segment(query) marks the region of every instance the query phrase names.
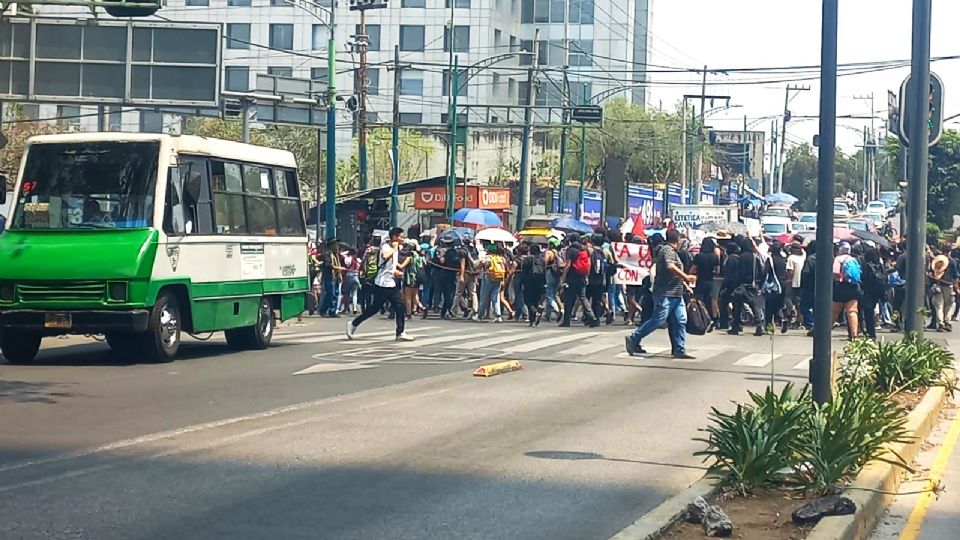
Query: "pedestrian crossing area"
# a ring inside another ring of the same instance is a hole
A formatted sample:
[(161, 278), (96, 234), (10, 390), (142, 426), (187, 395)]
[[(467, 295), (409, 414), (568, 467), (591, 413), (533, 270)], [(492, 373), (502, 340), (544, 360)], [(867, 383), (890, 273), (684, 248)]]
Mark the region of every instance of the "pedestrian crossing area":
[[(688, 342), (689, 352), (694, 355), (694, 359), (674, 359), (667, 344), (666, 334), (643, 345), (648, 354), (631, 357), (624, 351), (624, 337), (628, 335), (628, 328), (605, 328), (601, 329), (540, 327), (531, 328), (525, 325), (435, 321), (426, 321), (422, 324), (407, 324), (407, 333), (417, 338), (411, 342), (396, 342), (394, 328), (373, 327), (359, 329), (354, 340), (347, 340), (344, 331), (284, 331), (275, 335), (274, 340), (277, 344), (322, 346), (324, 350), (332, 348), (347, 353), (372, 347), (397, 351), (410, 350), (411, 354), (427, 351), (436, 357), (448, 354), (452, 362), (461, 355), (548, 361), (569, 361), (585, 363), (614, 362), (655, 362), (689, 366), (699, 364), (723, 364), (730, 369), (752, 371), (774, 367), (776, 371), (807, 371), (809, 366), (809, 354), (797, 354), (781, 346), (781, 352), (757, 352), (738, 349), (738, 339), (712, 335), (707, 342), (695, 337)], [(762, 344), (755, 343), (754, 348), (762, 348)]]

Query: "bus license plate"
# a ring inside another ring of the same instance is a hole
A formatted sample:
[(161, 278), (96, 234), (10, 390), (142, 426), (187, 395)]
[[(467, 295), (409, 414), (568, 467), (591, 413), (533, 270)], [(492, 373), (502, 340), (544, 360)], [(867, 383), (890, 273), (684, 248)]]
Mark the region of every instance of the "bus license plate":
[(72, 326), (72, 318), (70, 314), (64, 313), (47, 313), (45, 316), (45, 328), (60, 329), (70, 329)]

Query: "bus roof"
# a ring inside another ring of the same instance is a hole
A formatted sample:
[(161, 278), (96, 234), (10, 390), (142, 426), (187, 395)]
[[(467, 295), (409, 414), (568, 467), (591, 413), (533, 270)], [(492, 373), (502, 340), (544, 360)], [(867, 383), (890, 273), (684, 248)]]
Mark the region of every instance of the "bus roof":
[(296, 168), (296, 162), (292, 152), (220, 139), (188, 135), (179, 135), (113, 132), (101, 133), (76, 132), (72, 133), (31, 137), (28, 142), (32, 144), (95, 142), (117, 141), (122, 142), (155, 141), (168, 141), (176, 152), (212, 156), (241, 161), (246, 161), (292, 168)]

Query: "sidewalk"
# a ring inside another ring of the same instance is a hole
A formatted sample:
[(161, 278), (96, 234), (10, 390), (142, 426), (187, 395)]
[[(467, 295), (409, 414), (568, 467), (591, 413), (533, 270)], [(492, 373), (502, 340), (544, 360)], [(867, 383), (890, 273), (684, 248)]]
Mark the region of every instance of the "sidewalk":
[[(870, 540), (955, 540), (960, 537), (960, 413), (955, 403), (948, 403), (941, 414), (941, 418), (914, 464), (916, 472), (901, 485), (900, 492), (881, 519)], [(960, 354), (960, 340), (947, 339), (948, 346), (956, 354)], [(917, 493), (927, 490), (938, 481), (940, 492), (938, 496), (932, 493)]]

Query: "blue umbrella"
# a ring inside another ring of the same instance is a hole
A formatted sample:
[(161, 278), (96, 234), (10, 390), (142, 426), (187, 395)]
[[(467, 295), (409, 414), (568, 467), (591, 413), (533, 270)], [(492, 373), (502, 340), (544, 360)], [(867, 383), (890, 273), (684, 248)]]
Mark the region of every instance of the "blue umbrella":
[(581, 221), (565, 216), (553, 220), (550, 224), (551, 228), (559, 229), (568, 232), (576, 232), (582, 234), (592, 234), (594, 231), (594, 227)]
[(787, 204), (791, 205), (797, 203), (799, 199), (787, 193), (780, 192), (765, 196), (765, 202), (773, 204)]
[(467, 223), (485, 226), (498, 227), (502, 225), (500, 218), (493, 212), (486, 210), (478, 209), (464, 208), (455, 212), (452, 217), (452, 221)]

